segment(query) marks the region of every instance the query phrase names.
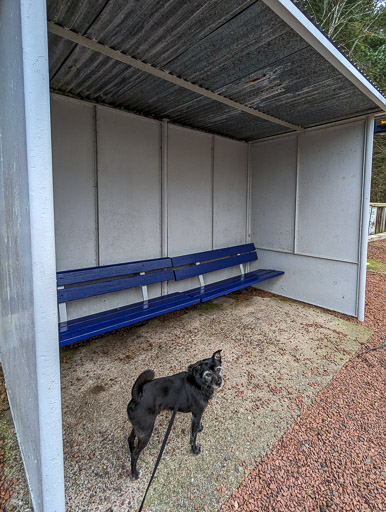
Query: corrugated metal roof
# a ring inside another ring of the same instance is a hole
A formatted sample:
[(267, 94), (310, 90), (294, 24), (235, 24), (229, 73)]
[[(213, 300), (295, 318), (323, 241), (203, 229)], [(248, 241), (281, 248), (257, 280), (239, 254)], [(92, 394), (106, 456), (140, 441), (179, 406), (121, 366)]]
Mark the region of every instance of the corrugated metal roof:
[[(157, 0), (71, 0), (65, 3), (60, 0), (47, 0), (48, 20), (172, 74), (242, 104), (304, 128), (378, 111), (379, 107), (357, 88), (261, 1), (245, 0), (170, 0), (161, 2)], [(50, 72), (51, 87), (53, 91), (130, 110), (160, 119), (167, 118), (178, 123), (244, 140), (252, 140), (289, 131), (285, 127), (259, 118), (165, 81), (50, 33), (49, 38)]]

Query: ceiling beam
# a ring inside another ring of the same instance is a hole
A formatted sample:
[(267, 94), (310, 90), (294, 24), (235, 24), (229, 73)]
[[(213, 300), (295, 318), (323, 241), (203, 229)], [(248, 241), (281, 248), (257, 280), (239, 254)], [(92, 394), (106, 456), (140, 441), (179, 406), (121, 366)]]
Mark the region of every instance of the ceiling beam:
[(251, 115), (296, 131), (303, 131), (302, 127), (293, 124), (269, 115), (235, 101), (185, 80), (132, 57), (86, 37), (71, 30), (60, 26), (48, 20), (48, 30), (49, 32), (113, 59), (128, 65), (132, 67), (195, 93)]

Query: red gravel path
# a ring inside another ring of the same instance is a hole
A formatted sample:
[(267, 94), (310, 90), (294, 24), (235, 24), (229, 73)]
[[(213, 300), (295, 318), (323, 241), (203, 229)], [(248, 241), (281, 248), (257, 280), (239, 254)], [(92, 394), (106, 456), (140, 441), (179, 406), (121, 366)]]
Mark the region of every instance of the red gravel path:
[[(386, 497), (385, 436), (384, 420), (385, 414), (386, 352), (384, 348), (366, 353), (364, 346), (335, 376), (327, 387), (320, 392), (312, 405), (301, 414), (271, 451), (266, 454), (257, 466), (222, 508), (221, 512), (247, 511), (262, 512), (333, 512), (337, 511), (373, 512), (386, 510)], [(386, 340), (386, 313), (385, 302), (386, 274), (368, 274), (367, 281), (365, 325), (374, 330), (368, 346), (377, 347)], [(386, 262), (386, 240), (369, 243), (369, 258)], [(353, 318), (338, 315), (347, 320), (357, 323)]]

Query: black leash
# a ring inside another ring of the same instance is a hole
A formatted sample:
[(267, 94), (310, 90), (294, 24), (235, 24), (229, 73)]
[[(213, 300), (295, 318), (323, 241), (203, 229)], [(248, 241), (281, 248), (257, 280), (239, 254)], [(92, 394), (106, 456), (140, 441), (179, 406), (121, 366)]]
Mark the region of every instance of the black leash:
[(156, 472), (162, 456), (174, 421), (180, 402), (185, 383), (187, 377), (187, 373), (183, 380), (180, 393), (178, 399), (176, 403), (166, 432), (155, 466), (146, 490), (141, 504), (138, 512), (142, 511), (146, 498), (148, 492)]

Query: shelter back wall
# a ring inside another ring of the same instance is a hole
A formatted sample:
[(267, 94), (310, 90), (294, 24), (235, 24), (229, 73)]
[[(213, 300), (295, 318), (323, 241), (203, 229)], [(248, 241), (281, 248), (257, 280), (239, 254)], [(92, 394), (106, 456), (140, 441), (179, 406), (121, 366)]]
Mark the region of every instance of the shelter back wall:
[[(52, 124), (57, 270), (63, 270), (176, 255), (243, 243), (247, 240), (247, 176), (248, 144), (220, 137), (163, 123), (116, 110), (53, 95), (51, 108)], [(91, 313), (109, 307), (114, 307), (141, 299), (140, 290), (132, 290), (70, 303), (68, 309), (69, 319)], [(199, 283), (196, 279), (191, 282), (169, 283), (169, 292), (184, 289)], [(150, 298), (161, 294), (161, 285), (152, 285), (149, 289)], [(216, 277), (211, 275), (208, 282)]]

